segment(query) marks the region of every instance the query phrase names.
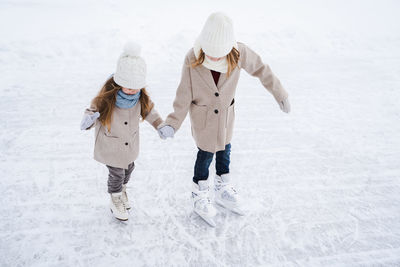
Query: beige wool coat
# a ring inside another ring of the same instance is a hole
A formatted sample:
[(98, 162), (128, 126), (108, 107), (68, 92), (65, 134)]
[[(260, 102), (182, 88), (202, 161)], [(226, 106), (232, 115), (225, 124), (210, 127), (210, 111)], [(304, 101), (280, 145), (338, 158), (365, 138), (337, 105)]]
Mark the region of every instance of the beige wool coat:
[(226, 74), (221, 73), (217, 86), (214, 81), (210, 70), (201, 65), (194, 68), (191, 67), (191, 63), (195, 61), (195, 55), (193, 49), (190, 49), (186, 56), (182, 72), (181, 82), (178, 87), (173, 105), (173, 111), (166, 119), (164, 125), (171, 125), (177, 132), (189, 111), (190, 114), (191, 128), (192, 134), (197, 146), (202, 150), (214, 153), (225, 149), (225, 145), (231, 142), (235, 117), (235, 105), (234, 101), (236, 89), (240, 74), (240, 70), (243, 69), (251, 75), (259, 78), (262, 84), (274, 97), (278, 103), (286, 99), (288, 95), (278, 79), (272, 72), (269, 66), (262, 61), (261, 57), (243, 43), (238, 43), (240, 55), (237, 68), (232, 71), (228, 78)]
[[(115, 106), (113, 111), (110, 131), (97, 119), (95, 123), (90, 127), (88, 129), (95, 127), (95, 136), (94, 159), (104, 164), (114, 167), (127, 169), (129, 164), (133, 162), (137, 159), (139, 152), (139, 126), (141, 106), (139, 101), (134, 107), (127, 109), (123, 109)], [(158, 112), (153, 107), (145, 119), (148, 122), (156, 129), (163, 121)], [(91, 107), (85, 110), (85, 114), (92, 114), (97, 111), (96, 107), (92, 105)]]

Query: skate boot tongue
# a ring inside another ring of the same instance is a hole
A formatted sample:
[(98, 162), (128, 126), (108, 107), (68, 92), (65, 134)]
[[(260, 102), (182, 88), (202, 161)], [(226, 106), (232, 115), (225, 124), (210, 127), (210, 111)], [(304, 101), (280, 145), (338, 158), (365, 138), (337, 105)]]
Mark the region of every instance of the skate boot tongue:
[(208, 181), (206, 180), (200, 180), (199, 182), (198, 180), (199, 190), (202, 191), (207, 190), (209, 188)]
[(122, 196), (122, 192), (117, 192), (119, 193), (112, 193), (111, 195), (115, 198), (121, 197)]
[(230, 183), (230, 179), (231, 181), (230, 176), (229, 174), (224, 174), (220, 176), (220, 180), (224, 183)]

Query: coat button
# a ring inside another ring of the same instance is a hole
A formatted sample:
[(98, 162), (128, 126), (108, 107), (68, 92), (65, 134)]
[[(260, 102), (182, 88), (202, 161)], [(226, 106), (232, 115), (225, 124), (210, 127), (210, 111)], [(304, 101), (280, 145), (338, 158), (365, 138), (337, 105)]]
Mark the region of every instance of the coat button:
[(129, 122), (124, 122), (125, 125), (129, 124), (127, 123)]
[(214, 111), (217, 115), (218, 111), (216, 108)]
[(128, 142), (126, 142), (125, 145), (128, 145)]
[(218, 97), (219, 95), (218, 91), (217, 93), (216, 91), (215, 96)]

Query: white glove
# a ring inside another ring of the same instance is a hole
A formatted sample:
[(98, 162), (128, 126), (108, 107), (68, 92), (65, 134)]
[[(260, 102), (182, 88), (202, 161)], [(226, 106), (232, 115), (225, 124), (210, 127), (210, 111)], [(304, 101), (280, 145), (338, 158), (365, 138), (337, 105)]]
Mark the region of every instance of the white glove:
[(286, 99), (279, 102), (279, 105), (282, 111), (286, 113), (289, 113), (291, 109), (290, 106), (290, 104), (287, 97)]
[(84, 116), (81, 122), (80, 128), (81, 130), (85, 130), (89, 128), (89, 127), (93, 125), (97, 118), (99, 118), (100, 114), (99, 112), (95, 112), (94, 114), (88, 114), (84, 115)]
[(165, 139), (169, 137), (171, 138), (175, 137), (174, 136), (175, 131), (174, 128), (169, 125), (165, 125), (165, 126), (160, 127), (158, 130), (159, 135), (161, 139)]

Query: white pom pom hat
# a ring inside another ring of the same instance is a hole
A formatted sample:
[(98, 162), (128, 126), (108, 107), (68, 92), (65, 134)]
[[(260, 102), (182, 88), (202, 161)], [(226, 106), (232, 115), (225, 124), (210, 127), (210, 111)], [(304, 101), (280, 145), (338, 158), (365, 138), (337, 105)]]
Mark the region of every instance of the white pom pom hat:
[(238, 47), (235, 39), (232, 20), (225, 14), (220, 12), (216, 12), (211, 14), (208, 18), (204, 26), (200, 35), (197, 40), (205, 54), (212, 57), (223, 57), (227, 55), (231, 51), (233, 47)]
[(141, 47), (136, 43), (132, 42), (128, 42), (125, 46), (123, 52), (118, 59), (117, 68), (114, 74), (114, 81), (119, 85), (126, 88), (131, 89), (141, 89), (146, 87), (146, 64), (144, 60), (140, 57)]

